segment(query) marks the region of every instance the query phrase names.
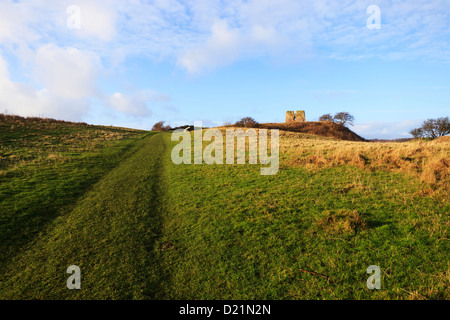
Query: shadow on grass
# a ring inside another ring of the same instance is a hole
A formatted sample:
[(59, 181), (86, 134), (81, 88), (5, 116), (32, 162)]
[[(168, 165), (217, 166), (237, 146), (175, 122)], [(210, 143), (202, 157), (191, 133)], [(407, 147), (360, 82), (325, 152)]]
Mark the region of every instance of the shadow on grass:
[(0, 267), (7, 263), (25, 246), (29, 243), (56, 218), (71, 211), (79, 199), (93, 187), (98, 181), (121, 163), (121, 161), (133, 155), (136, 151), (132, 140), (122, 143), (116, 150), (112, 149), (107, 153), (103, 152), (97, 155), (74, 162), (65, 163), (58, 167), (36, 168), (35, 172), (24, 172), (22, 176), (13, 175), (4, 177), (4, 182), (0, 186), (0, 210), (3, 211), (0, 217)]

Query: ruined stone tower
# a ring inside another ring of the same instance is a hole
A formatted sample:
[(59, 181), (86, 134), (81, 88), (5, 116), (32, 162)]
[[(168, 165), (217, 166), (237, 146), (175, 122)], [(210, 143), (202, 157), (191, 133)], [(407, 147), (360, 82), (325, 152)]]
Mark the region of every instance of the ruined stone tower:
[(286, 114), (286, 123), (293, 122), (305, 122), (305, 111), (301, 110), (303, 111), (296, 111), (294, 114), (294, 111), (287, 111)]

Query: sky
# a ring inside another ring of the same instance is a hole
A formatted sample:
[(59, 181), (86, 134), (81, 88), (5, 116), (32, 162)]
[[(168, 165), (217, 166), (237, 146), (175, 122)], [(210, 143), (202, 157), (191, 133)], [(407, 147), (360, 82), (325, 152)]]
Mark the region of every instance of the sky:
[(368, 139), (389, 139), (410, 137), (409, 131), (420, 126), (425, 119), (450, 116), (450, 0), (359, 0), (221, 0), (30, 0), (22, 1), (0, 0), (0, 113), (45, 117), (96, 124), (128, 127), (150, 130), (158, 120), (176, 126), (202, 121), (205, 127), (232, 123), (247, 115), (260, 122), (284, 122), (286, 110), (305, 110), (307, 121), (317, 121), (322, 114), (346, 111), (355, 117), (353, 131)]

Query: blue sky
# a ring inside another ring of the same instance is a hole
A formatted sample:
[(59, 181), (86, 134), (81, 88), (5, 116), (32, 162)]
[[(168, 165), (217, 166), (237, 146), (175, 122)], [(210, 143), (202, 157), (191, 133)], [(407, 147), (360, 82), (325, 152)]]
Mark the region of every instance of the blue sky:
[[(354, 131), (367, 138), (400, 138), (409, 136), (408, 131), (420, 125), (423, 120), (450, 115), (450, 2), (446, 0), (375, 1), (329, 0), (306, 1), (296, 0), (232, 0), (228, 1), (200, 0), (196, 1), (159, 0), (151, 1), (129, 0), (38, 0), (18, 1), (0, 0), (0, 112), (30, 116), (42, 116), (74, 121), (148, 129), (157, 121), (164, 120), (174, 126), (201, 121), (208, 127), (250, 116), (261, 122), (283, 122), (286, 110), (305, 110), (307, 120), (315, 121), (321, 114), (347, 111), (355, 116)], [(379, 11), (380, 28), (368, 28), (374, 22), (374, 4)]]

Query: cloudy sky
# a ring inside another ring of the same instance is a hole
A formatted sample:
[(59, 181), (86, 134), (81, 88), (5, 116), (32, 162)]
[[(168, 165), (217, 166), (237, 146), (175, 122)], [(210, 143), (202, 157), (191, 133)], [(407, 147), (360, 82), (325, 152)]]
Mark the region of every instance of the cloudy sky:
[(249, 115), (260, 122), (283, 122), (286, 110), (305, 110), (307, 120), (317, 120), (323, 113), (350, 112), (356, 119), (353, 130), (367, 138), (395, 138), (408, 137), (408, 131), (426, 119), (450, 115), (450, 0), (393, 0), (389, 1), (315, 0), (153, 0), (30, 0), (22, 1), (0, 0), (0, 112), (28, 116), (41, 116), (74, 121), (148, 129), (161, 119), (174, 126), (202, 120), (205, 126), (221, 125)]

